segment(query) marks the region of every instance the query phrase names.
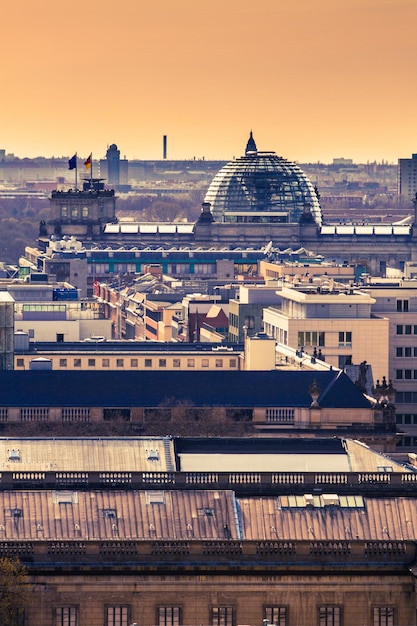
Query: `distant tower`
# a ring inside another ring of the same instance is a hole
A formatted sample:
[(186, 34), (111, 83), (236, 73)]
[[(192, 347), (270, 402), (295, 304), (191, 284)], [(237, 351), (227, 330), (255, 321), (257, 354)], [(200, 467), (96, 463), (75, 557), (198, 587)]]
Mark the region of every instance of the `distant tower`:
[(167, 135), (163, 135), (163, 159), (166, 160), (167, 158)]
[(120, 152), (116, 144), (111, 144), (106, 153), (107, 167), (107, 174), (108, 184), (113, 186), (118, 186), (120, 183)]
[(41, 238), (49, 238), (53, 234), (61, 237), (67, 235), (83, 240), (87, 240), (100, 237), (104, 223), (115, 222), (115, 197), (114, 190), (108, 190), (104, 188), (104, 183), (102, 179), (92, 179), (84, 179), (83, 190), (53, 191), (50, 198), (51, 208), (51, 217), (42, 228)]
[(412, 158), (398, 160), (398, 172), (397, 176), (398, 194), (399, 201), (404, 204), (410, 203), (415, 199), (417, 191), (417, 154), (412, 154)]

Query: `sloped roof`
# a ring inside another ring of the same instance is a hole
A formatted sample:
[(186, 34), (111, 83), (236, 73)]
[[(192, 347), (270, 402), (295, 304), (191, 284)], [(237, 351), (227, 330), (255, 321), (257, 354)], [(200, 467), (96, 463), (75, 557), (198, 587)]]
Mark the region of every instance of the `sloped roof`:
[(0, 371), (0, 407), (46, 406), (69, 407), (81, 406), (96, 407), (155, 407), (172, 402), (188, 404), (194, 406), (251, 407), (310, 407), (312, 400), (309, 389), (314, 380), (321, 390), (318, 400), (320, 407), (345, 408), (371, 408), (371, 403), (342, 371), (337, 371), (207, 371), (140, 371), (136, 372), (72, 371)]
[(32, 491), (0, 491), (0, 541), (15, 540), (43, 541), (56, 539), (65, 540), (135, 539), (140, 540), (149, 540), (225, 539), (225, 525), (229, 530), (228, 538), (235, 539), (239, 537), (239, 530), (236, 521), (234, 493), (230, 491), (119, 491), (115, 490), (65, 491)]
[(58, 471), (71, 472), (113, 471), (122, 472), (145, 471), (163, 472), (175, 469), (175, 458), (173, 440), (169, 437), (126, 437), (120, 438), (112, 437), (50, 438), (44, 437), (28, 438), (24, 437), (18, 438), (0, 438), (0, 470), (25, 472), (30, 471)]
[(388, 497), (357, 498), (358, 506), (329, 505), (301, 507), (285, 505), (289, 498), (262, 496), (236, 498), (234, 492), (226, 490), (140, 491), (109, 490), (63, 491), (36, 490), (20, 491), (0, 491), (0, 541), (5, 543), (13, 541), (78, 540), (86, 541), (105, 540), (113, 541), (128, 540), (219, 540), (230, 539), (280, 541), (415, 541), (417, 537), (417, 498)]
[(365, 498), (362, 506), (353, 507), (345, 506), (299, 507), (293, 506), (283, 507), (277, 497), (252, 497), (239, 499), (239, 503), (243, 535), (246, 539), (287, 540), (323, 540), (338, 541), (367, 540), (382, 541), (415, 540), (417, 536), (417, 500), (413, 498)]

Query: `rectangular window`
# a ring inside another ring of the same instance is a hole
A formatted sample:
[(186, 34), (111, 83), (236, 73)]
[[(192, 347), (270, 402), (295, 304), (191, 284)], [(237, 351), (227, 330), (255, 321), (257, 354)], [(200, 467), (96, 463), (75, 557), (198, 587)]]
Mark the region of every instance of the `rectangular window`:
[(60, 368), (61, 367), (67, 367), (67, 359), (65, 358), (61, 358), (59, 361)]
[(215, 359), (215, 367), (218, 368), (222, 368), (223, 366), (223, 359)]
[(403, 348), (401, 347), (396, 347), (396, 357), (402, 357), (403, 355)]
[(395, 376), (396, 380), (402, 380), (403, 378), (403, 370), (399, 369), (395, 370)]
[(12, 608), (11, 611), (11, 615), (8, 616), (12, 618), (11, 619), (10, 624), (13, 624), (13, 626), (25, 626), (26, 620), (25, 610), (22, 606), (17, 608)]
[(341, 607), (335, 606), (320, 606), (318, 609), (318, 626), (341, 626)]
[(110, 367), (110, 360), (107, 358), (103, 358), (102, 361), (102, 366), (103, 368), (107, 368)]
[(191, 368), (195, 367), (195, 359), (191, 358), (187, 359), (187, 367), (193, 367)]
[(105, 610), (105, 626), (130, 626), (130, 606), (107, 606)]
[(397, 300), (396, 305), (397, 303), (397, 311), (400, 312), (408, 312), (409, 310), (409, 301), (407, 300)]
[(245, 316), (244, 321), (244, 326), (246, 326), (246, 330), (250, 330), (255, 328), (255, 317), (253, 316)]
[(233, 607), (229, 606), (223, 606), (221, 607), (212, 607), (212, 613), (211, 626), (234, 626), (234, 611)]
[(4, 407), (3, 407), (1, 408), (0, 409), (0, 422), (4, 422), (8, 421), (8, 408)]
[(352, 345), (352, 332), (348, 331), (344, 332), (339, 332), (339, 347), (351, 347)]
[(78, 607), (72, 606), (62, 607), (55, 608), (54, 626), (78, 626)]
[(16, 362), (16, 366), (19, 367), (24, 367), (24, 359), (22, 358), (17, 358)]
[(178, 358), (174, 358), (173, 361), (173, 367), (176, 368), (180, 368), (181, 364), (181, 360)]
[(95, 367), (95, 359), (88, 359), (88, 367)]
[(167, 363), (165, 358), (160, 358), (159, 361), (159, 367), (164, 368), (165, 368)]
[(121, 368), (125, 367), (124, 366), (124, 359), (120, 358), (116, 359), (116, 367)]
[(405, 357), (409, 358), (412, 357), (412, 348), (410, 347), (404, 347), (404, 357)]
[(373, 607), (372, 614), (372, 626), (394, 626), (395, 622), (395, 612), (393, 607)]
[(237, 367), (237, 359), (230, 359), (229, 362), (229, 367), (232, 369)]
[(152, 359), (146, 358), (145, 361), (145, 365), (146, 369), (148, 367), (152, 367)]
[(265, 619), (268, 620), (269, 624), (276, 626), (287, 626), (287, 620), (288, 610), (286, 606), (270, 606), (265, 608)]
[(216, 272), (216, 266), (213, 262), (212, 264), (206, 263), (207, 264), (199, 263), (195, 263), (194, 266), (194, 274), (197, 275), (202, 275), (215, 274)]
[(81, 359), (79, 358), (75, 358), (74, 361), (74, 367), (77, 367), (81, 368)]
[(130, 361), (130, 367), (138, 367), (138, 359), (136, 358), (132, 358)]
[(325, 332), (321, 331), (298, 331), (298, 347), (325, 347)]
[(404, 379), (409, 380), (413, 379), (412, 378), (412, 370), (408, 369), (405, 369), (404, 372)]
[(396, 334), (398, 335), (402, 335), (403, 333), (403, 325), (396, 325)]
[(407, 335), (411, 335), (412, 333), (412, 326), (410, 325), (405, 325), (405, 334)]
[(180, 615), (181, 617), (181, 612), (180, 607), (176, 606), (172, 607), (158, 607), (157, 612), (157, 626), (180, 626), (181, 622)]
[(209, 367), (209, 359), (205, 358), (203, 358), (201, 362), (201, 366), (205, 368), (208, 367)]
[(352, 363), (352, 355), (339, 355), (338, 360), (338, 366), (341, 370), (342, 369), (347, 365), (351, 365)]

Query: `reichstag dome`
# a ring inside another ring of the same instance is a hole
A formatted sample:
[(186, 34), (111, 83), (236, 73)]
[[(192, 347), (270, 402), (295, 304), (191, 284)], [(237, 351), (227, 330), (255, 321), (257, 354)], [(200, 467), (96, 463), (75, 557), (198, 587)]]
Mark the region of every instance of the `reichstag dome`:
[(204, 202), (210, 203), (212, 215), (216, 221), (231, 223), (298, 223), (302, 217), (306, 215), (321, 227), (322, 221), (321, 210), (317, 193), (306, 175), (296, 164), (278, 156), (273, 152), (259, 152), (251, 132), (245, 151), (245, 155), (226, 164), (214, 177), (206, 194)]

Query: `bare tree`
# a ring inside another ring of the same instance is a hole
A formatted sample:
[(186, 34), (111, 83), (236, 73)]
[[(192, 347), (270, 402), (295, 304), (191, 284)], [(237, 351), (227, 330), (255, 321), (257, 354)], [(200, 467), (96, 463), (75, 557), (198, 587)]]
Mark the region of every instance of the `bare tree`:
[(12, 558), (0, 557), (0, 622), (1, 626), (20, 626), (23, 622), (24, 608), (26, 603), (29, 586), (27, 572), (25, 566), (16, 558)]

